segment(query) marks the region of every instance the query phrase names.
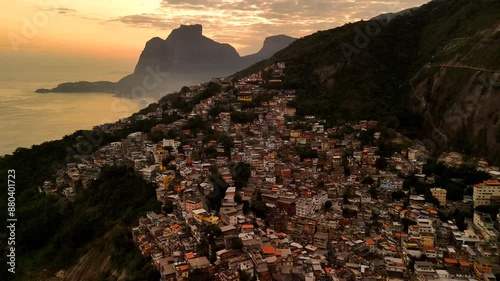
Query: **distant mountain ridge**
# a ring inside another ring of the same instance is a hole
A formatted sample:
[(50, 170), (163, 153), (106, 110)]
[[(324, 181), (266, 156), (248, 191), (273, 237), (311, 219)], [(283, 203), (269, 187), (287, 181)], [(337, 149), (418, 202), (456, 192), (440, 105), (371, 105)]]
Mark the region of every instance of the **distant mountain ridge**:
[(112, 85), (101, 82), (89, 82), (63, 83), (52, 89), (37, 89), (37, 93), (64, 92), (103, 92), (118, 93), (125, 97), (134, 97), (133, 90), (137, 86), (151, 94), (169, 92), (177, 90), (184, 85), (200, 83), (218, 76), (226, 76), (260, 61), (268, 58), (278, 51), (286, 47), (297, 39), (284, 35), (271, 36), (266, 38), (260, 51), (251, 55), (241, 56), (231, 44), (217, 42), (203, 35), (203, 27), (199, 24), (194, 25), (182, 25), (178, 28), (174, 29), (166, 39), (156, 37), (151, 39), (146, 43), (137, 63), (133, 73), (124, 77)]

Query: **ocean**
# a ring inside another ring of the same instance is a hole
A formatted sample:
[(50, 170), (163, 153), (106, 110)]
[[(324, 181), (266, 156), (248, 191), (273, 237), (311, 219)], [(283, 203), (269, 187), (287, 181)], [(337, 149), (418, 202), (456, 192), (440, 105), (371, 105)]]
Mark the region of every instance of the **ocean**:
[(58, 93), (38, 94), (33, 92), (38, 88), (51, 88), (64, 81), (46, 81), (42, 83), (38, 81), (16, 81), (8, 80), (0, 80), (0, 155), (11, 154), (17, 147), (27, 147), (47, 141), (59, 139), (80, 129), (90, 129), (97, 125), (116, 121), (121, 118), (128, 117), (145, 105), (135, 101), (116, 97), (112, 94), (98, 93)]

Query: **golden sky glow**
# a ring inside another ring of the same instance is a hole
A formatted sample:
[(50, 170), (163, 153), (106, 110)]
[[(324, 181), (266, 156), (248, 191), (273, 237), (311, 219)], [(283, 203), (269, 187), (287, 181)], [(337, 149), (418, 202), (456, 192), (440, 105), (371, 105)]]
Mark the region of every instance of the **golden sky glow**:
[(72, 56), (83, 59), (90, 58), (94, 59), (123, 60), (129, 64), (131, 71), (146, 41), (153, 37), (166, 38), (172, 29), (176, 28), (181, 24), (202, 24), (204, 35), (217, 41), (233, 45), (242, 56), (259, 50), (265, 37), (280, 34), (285, 34), (295, 37), (299, 37), (361, 19), (367, 19), (385, 12), (395, 12), (411, 7), (420, 6), (428, 0), (269, 0), (84, 0), (17, 0), (3, 2), (0, 14), (0, 31), (3, 35), (0, 40), (0, 59), (7, 56), (48, 55)]

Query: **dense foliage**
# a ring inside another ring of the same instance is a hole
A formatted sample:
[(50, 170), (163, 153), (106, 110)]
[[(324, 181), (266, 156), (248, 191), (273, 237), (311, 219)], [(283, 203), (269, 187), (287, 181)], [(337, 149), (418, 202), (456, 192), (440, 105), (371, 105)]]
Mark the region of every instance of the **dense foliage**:
[(435, 187), (440, 187), (447, 190), (447, 200), (463, 200), (464, 195), (472, 195), (472, 190), (471, 186), (474, 184), (480, 183), (490, 178), (488, 173), (476, 170), (475, 166), (463, 165), (459, 167), (449, 167), (437, 162), (436, 159), (430, 159), (427, 164), (423, 166), (423, 173), (428, 177), (434, 177), (434, 181), (431, 183), (426, 183), (419, 181), (414, 177), (409, 178), (409, 185), (414, 186), (417, 194), (424, 194), (428, 202), (436, 203), (437, 201), (431, 195), (429, 189)]
[[(422, 137), (428, 132), (421, 130), (424, 118), (408, 109), (414, 106), (409, 94), (412, 88), (411, 79), (428, 63), (446, 62), (470, 49), (482, 36), (477, 31), (498, 25), (500, 10), (500, 2), (492, 0), (445, 0), (430, 2), (408, 14), (392, 18), (390, 22), (384, 18), (352, 23), (330, 30), (320, 31), (296, 41), (269, 59), (235, 74), (234, 77), (243, 77), (277, 61), (286, 61), (285, 75), (281, 88), (297, 88), (297, 99), (289, 104), (296, 107), (298, 116), (314, 115), (327, 120), (327, 124), (343, 123), (350, 120), (371, 119), (379, 120), (411, 137)], [(495, 44), (483, 44), (484, 50), (463, 58), (464, 62), (472, 65), (495, 69), (500, 58), (500, 53), (492, 49)], [(459, 151), (471, 152), (471, 145), (463, 142), (468, 138), (457, 136), (448, 142), (449, 148)], [(458, 75), (451, 87), (458, 87), (449, 93), (458, 93), (466, 79), (460, 79)], [(430, 69), (420, 73), (420, 78), (432, 77), (436, 70)], [(439, 108), (436, 112), (444, 112), (449, 108)], [(457, 43), (452, 48), (447, 45), (451, 42)], [(480, 147), (473, 152), (479, 153)]]
[[(99, 180), (86, 189), (80, 189), (74, 203), (69, 203), (64, 199), (56, 196), (39, 193), (35, 187), (38, 181), (54, 171), (46, 171), (47, 174), (35, 177), (25, 174), (29, 169), (17, 167), (16, 163), (21, 163), (23, 152), (30, 155), (30, 150), (17, 151), (13, 156), (2, 157), (2, 175), (9, 168), (17, 168), (17, 216), (19, 220), (17, 231), (17, 241), (21, 242), (16, 245), (16, 251), (18, 259), (18, 270), (17, 274), (19, 278), (35, 270), (46, 269), (48, 273), (70, 266), (81, 255), (87, 252), (89, 243), (100, 244), (112, 255), (113, 265), (118, 268), (126, 268), (129, 275), (145, 276), (151, 274), (141, 270), (152, 271), (146, 267), (146, 261), (135, 248), (131, 240), (130, 227), (137, 223), (137, 218), (149, 210), (160, 210), (160, 206), (155, 197), (155, 187), (147, 183), (129, 167), (104, 167)], [(36, 166), (35, 159), (50, 159), (48, 152), (46, 158), (38, 157), (27, 159), (24, 163)], [(51, 144), (42, 144), (42, 148)], [(2, 258), (7, 255), (2, 251)]]

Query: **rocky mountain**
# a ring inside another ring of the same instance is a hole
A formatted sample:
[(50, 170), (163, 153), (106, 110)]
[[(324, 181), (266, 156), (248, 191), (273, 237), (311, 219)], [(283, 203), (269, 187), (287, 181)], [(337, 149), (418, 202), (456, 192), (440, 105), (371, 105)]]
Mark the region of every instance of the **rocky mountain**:
[(206, 81), (214, 77), (229, 75), (239, 70), (271, 56), (276, 52), (286, 47), (296, 39), (283, 35), (273, 36), (265, 39), (262, 49), (257, 54), (241, 57), (231, 45), (217, 42), (203, 35), (202, 25), (195, 25), (182, 25), (177, 29), (173, 30), (166, 39), (154, 38), (148, 41), (132, 74), (120, 80), (118, 84), (120, 91), (125, 93), (137, 85), (142, 85), (143, 78), (150, 76), (152, 72), (160, 73), (161, 82), (156, 90), (163, 91), (170, 91), (177, 90), (182, 86)]
[(257, 53), (243, 57), (242, 56), (243, 65), (250, 65), (262, 60), (266, 59), (270, 57), (277, 52), (281, 50), (285, 47), (291, 44), (291, 43), (297, 39), (284, 35), (277, 35), (275, 36), (267, 37), (263, 43), (263, 47)]
[(220, 43), (202, 35), (202, 25), (190, 25), (192, 26), (181, 25), (181, 27), (172, 31), (170, 35), (164, 40), (158, 37), (154, 38), (147, 42), (145, 47), (141, 54), (133, 74), (135, 75), (147, 73), (147, 67), (155, 68), (159, 65), (159, 70), (182, 76), (213, 75), (235, 71), (239, 66), (239, 61), (240, 57), (238, 53), (231, 45)]
[(174, 91), (185, 85), (190, 85), (206, 81), (214, 77), (226, 76), (260, 61), (268, 58), (294, 41), (296, 39), (285, 35), (272, 36), (265, 39), (262, 49), (257, 53), (242, 57), (231, 45), (217, 42), (203, 35), (202, 25), (182, 25), (178, 28), (173, 30), (166, 40), (156, 37), (149, 40), (141, 54), (133, 73), (121, 79), (117, 83), (103, 81), (97, 82), (88, 82), (84, 81), (63, 83), (52, 89), (37, 89), (36, 93), (67, 92), (97, 92), (120, 93), (123, 97), (138, 98), (144, 95), (149, 95)]
[(335, 124), (346, 120), (377, 119), (425, 142), (432, 151), (450, 149), (485, 156), (491, 161), (500, 162), (500, 89), (499, 85), (500, 66), (500, 0), (436, 0), (417, 8), (394, 14), (387, 14), (370, 20), (347, 24), (341, 27), (316, 33), (296, 41), (267, 60), (236, 74), (237, 77), (254, 71), (274, 61), (282, 60), (287, 63), (285, 86), (299, 89), (296, 103), (298, 115), (317, 115)]

